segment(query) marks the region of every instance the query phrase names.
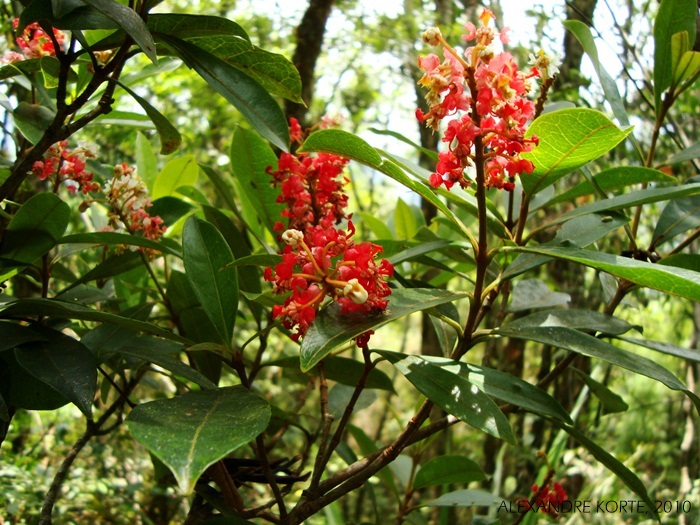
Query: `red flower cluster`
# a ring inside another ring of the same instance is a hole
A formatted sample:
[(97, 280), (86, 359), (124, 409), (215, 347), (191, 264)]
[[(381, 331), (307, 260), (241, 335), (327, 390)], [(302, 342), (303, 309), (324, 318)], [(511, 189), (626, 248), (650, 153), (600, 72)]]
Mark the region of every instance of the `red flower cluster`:
[[(429, 182), (434, 187), (444, 186), (449, 190), (455, 183), (466, 189), (471, 182), (465, 175), (465, 169), (474, 165), (476, 138), (480, 137), (485, 164), (485, 186), (513, 190), (515, 176), (523, 172), (531, 173), (534, 167), (530, 161), (521, 158), (520, 153), (531, 151), (537, 143), (537, 138), (524, 139), (526, 124), (535, 116), (535, 104), (526, 97), (531, 88), (530, 78), (546, 75), (547, 68), (532, 67), (527, 73), (520, 71), (512, 56), (505, 52), (496, 54), (491, 46), (497, 35), (496, 30), (488, 25), (494, 14), (485, 8), (481, 16), (482, 27), (476, 28), (471, 22), (466, 25), (467, 33), (462, 37), (468, 41), (475, 40), (475, 45), (466, 49), (463, 58), (446, 42), (437, 27), (424, 32), (424, 40), (432, 45), (442, 45), (445, 59), (442, 63), (436, 54), (419, 58), (418, 65), (425, 72), (419, 83), (429, 89), (426, 99), (430, 109), (426, 114), (419, 108), (416, 113), (417, 119), (437, 131), (441, 120), (451, 117), (442, 140), (449, 145), (447, 151), (440, 153), (436, 171), (430, 177)], [(508, 42), (507, 28), (500, 32), (500, 39), (504, 44)]]
[[(54, 42), (46, 32), (36, 22), (29, 25), (23, 30), (22, 35), (15, 39), (21, 51), (21, 54), (10, 51), (5, 52), (0, 62), (5, 63), (12, 63), (27, 59), (40, 58), (44, 56), (56, 56), (56, 51)], [(56, 41), (59, 45), (63, 45), (66, 37), (64, 33), (57, 29), (53, 29), (53, 34)], [(13, 28), (16, 30), (19, 24), (19, 18), (13, 19)]]
[(536, 484), (531, 487), (531, 489), (536, 498), (532, 504), (528, 501), (526, 505), (529, 511), (531, 507), (539, 511), (554, 516), (558, 515), (562, 502), (567, 501), (568, 497), (560, 483), (556, 482), (550, 487), (548, 484), (541, 488)]
[(43, 160), (35, 162), (31, 171), (41, 180), (48, 180), (57, 186), (63, 182), (69, 191), (74, 194), (80, 189), (85, 194), (99, 190), (100, 186), (93, 179), (93, 174), (85, 171), (87, 158), (95, 158), (95, 154), (87, 145), (80, 145), (72, 150), (67, 149), (67, 141), (62, 141), (50, 147), (46, 156)]
[[(380, 246), (370, 243), (355, 244), (352, 238), (356, 230), (345, 211), (348, 199), (342, 188), (349, 180), (341, 174), (348, 160), (328, 153), (313, 157), (282, 154), (276, 171), (268, 170), (282, 191), (278, 201), (287, 205), (281, 214), (290, 222), (280, 239), (286, 243), (281, 253), (284, 260), (274, 268), (265, 268), (265, 280), (274, 282), (275, 293), (288, 293), (284, 303), (273, 308), (273, 318), (283, 318), (286, 329), (295, 329), (291, 337), (296, 341), (303, 337), (316, 316), (317, 312), (327, 295), (339, 303), (341, 314), (374, 314), (382, 312), (387, 306), (391, 291), (385, 280), (393, 274), (393, 266), (386, 259), (377, 264), (376, 257), (382, 250)], [(357, 346), (366, 347), (371, 333), (367, 332), (356, 338)], [(335, 227), (344, 220), (348, 220), (348, 231)], [(280, 221), (275, 228), (282, 231), (285, 227)], [(292, 133), (298, 124), (292, 121)]]

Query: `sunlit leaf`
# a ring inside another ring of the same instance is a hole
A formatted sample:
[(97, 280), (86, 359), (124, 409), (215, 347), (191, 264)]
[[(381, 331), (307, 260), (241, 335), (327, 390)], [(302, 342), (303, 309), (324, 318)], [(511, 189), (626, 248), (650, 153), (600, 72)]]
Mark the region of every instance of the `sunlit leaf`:
[(151, 198), (154, 200), (166, 196), (175, 196), (177, 188), (183, 186), (194, 185), (198, 178), (199, 172), (199, 168), (194, 155), (186, 155), (169, 160), (159, 173), (156, 178), (151, 191)]

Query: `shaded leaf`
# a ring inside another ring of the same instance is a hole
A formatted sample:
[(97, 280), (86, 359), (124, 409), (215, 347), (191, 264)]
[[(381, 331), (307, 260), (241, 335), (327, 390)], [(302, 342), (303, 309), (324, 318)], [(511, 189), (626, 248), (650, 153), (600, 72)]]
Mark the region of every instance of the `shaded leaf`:
[(181, 258), (182, 254), (177, 250), (173, 248), (173, 243), (163, 239), (159, 242), (144, 238), (139, 236), (115, 232), (90, 232), (92, 233), (74, 234), (65, 236), (59, 239), (57, 244), (84, 244), (97, 245), (118, 246), (122, 245), (129, 246), (137, 246), (151, 249), (172, 255)]
[(658, 219), (652, 237), (652, 242), (649, 249), (652, 249), (670, 240), (676, 236), (687, 231), (700, 228), (700, 196), (695, 196), (675, 199), (668, 202)]
[(124, 84), (120, 83), (120, 85), (142, 107), (155, 126), (160, 138), (161, 144), (160, 154), (164, 155), (168, 155), (176, 151), (180, 146), (182, 142), (182, 138), (178, 130), (172, 125), (168, 119), (164, 116), (146, 100), (138, 95)]
[(32, 104), (22, 101), (13, 112), (13, 119), (15, 125), (26, 139), (33, 144), (36, 144), (42, 137), (55, 118), (55, 112), (49, 108), (36, 104)]
[(417, 472), (413, 485), (414, 490), (430, 486), (454, 483), (468, 483), (474, 481), (481, 481), (487, 478), (478, 464), (472, 460), (463, 456), (451, 455), (446, 455), (433, 458), (426, 462)]
[[(86, 417), (92, 418), (92, 403), (97, 387), (97, 364), (90, 350), (78, 341), (59, 332), (46, 328), (40, 330), (47, 340), (41, 341), (34, 341), (25, 343), (15, 349), (15, 357), (17, 361), (26, 371), (37, 379), (48, 385), (76, 405)], [(39, 331), (38, 325), (32, 328)]]
[(277, 202), (277, 198), (280, 193), (279, 189), (273, 186), (273, 179), (267, 172), (268, 167), (277, 168), (277, 157), (271, 147), (256, 133), (239, 126), (235, 130), (232, 140), (230, 155), (230, 160), (234, 175), (240, 184), (240, 186), (254, 205), (255, 211), (262, 222), (273, 235), (278, 234), (274, 230), (275, 223), (282, 220), (281, 213), (285, 206)]
[(175, 398), (154, 401), (139, 405), (132, 410), (127, 419), (127, 424), (134, 438), (172, 470), (182, 491), (187, 494), (191, 493), (197, 480), (209, 466), (255, 438), (267, 427), (271, 413), (268, 403), (240, 385), (231, 387), (187, 393)]
[(599, 358), (620, 367), (656, 380), (673, 390), (684, 392), (700, 411), (700, 399), (668, 370), (650, 359), (625, 351), (595, 337), (570, 328), (547, 326), (536, 326), (511, 328), (507, 325), (494, 331), (496, 335), (537, 342), (575, 352), (586, 356)]
[(222, 235), (213, 225), (192, 215), (186, 222), (183, 231), (183, 261), (188, 278), (196, 296), (221, 337), (227, 344), (231, 343), (238, 305), (238, 286), (237, 271), (225, 268), (234, 260), (232, 252)]
[(572, 300), (569, 294), (558, 292), (553, 292), (545, 283), (538, 279), (524, 279), (517, 282), (514, 287), (511, 303), (508, 307), (508, 311), (514, 312), (539, 308), (550, 308), (556, 306), (565, 306)]
[(161, 38), (176, 51), (186, 64), (197, 72), (204, 80), (242, 113), (259, 133), (273, 144), (284, 151), (288, 151), (289, 141), (289, 134), (287, 121), (278, 104), (272, 97), (258, 82), (220, 58), (191, 43), (169, 35), (159, 34)]
[(392, 295), (388, 297), (389, 303), (387, 310), (381, 315), (371, 317), (365, 316), (341, 316), (338, 304), (333, 303), (318, 314), (304, 338), (301, 347), (300, 361), (302, 371), (308, 371), (336, 348), (363, 333), (377, 328), (395, 319), (445, 303), (452, 302), (467, 297), (467, 294), (435, 289), (398, 289), (392, 291)]
[(601, 312), (579, 309), (558, 309), (533, 313), (508, 323), (505, 327), (514, 328), (519, 328), (533, 326), (544, 326), (565, 327), (582, 331), (593, 331), (608, 335), (621, 335), (636, 327), (624, 320)]
[(470, 507), (479, 506), (492, 507), (503, 501), (502, 498), (490, 493), (481, 490), (466, 489), (450, 492), (439, 497), (420, 504), (420, 506), (455, 507)]
[(605, 385), (597, 381), (577, 368), (573, 368), (573, 370), (579, 378), (580, 377), (593, 394), (602, 404), (604, 414), (626, 412), (630, 406), (617, 394), (612, 391)]
[(61, 407), (69, 403), (68, 399), (47, 384), (37, 379), (23, 368), (17, 361), (14, 352), (1, 352), (0, 357), (0, 385), (3, 397), (8, 405), (29, 410), (53, 410)]
[(460, 373), (459, 363), (451, 359), (411, 355), (379, 350), (374, 351), (387, 359), (424, 395), (442, 409), (475, 428), (513, 444), (517, 442), (506, 417), (492, 399)]
[(627, 342), (633, 344), (654, 350), (661, 353), (700, 363), (700, 352), (696, 349), (680, 347), (671, 343), (628, 337), (620, 337), (619, 339)]
[(153, 63), (157, 63), (157, 58), (153, 38), (142, 18), (132, 9), (118, 2), (111, 0), (83, 0), (85, 4), (93, 7), (101, 13), (113, 21), (130, 36)]

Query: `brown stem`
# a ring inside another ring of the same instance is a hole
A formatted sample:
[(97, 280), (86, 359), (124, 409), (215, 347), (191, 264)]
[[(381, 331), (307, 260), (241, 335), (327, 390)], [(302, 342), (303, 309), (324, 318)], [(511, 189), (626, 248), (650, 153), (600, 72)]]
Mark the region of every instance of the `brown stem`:
[(323, 361), (318, 364), (319, 378), (319, 388), (322, 424), (319, 447), (310, 484), (307, 491), (311, 496), (317, 493), (321, 477), (325, 468), (324, 460), (334, 416), (329, 412), (328, 403), (328, 387), (325, 375), (325, 365)]

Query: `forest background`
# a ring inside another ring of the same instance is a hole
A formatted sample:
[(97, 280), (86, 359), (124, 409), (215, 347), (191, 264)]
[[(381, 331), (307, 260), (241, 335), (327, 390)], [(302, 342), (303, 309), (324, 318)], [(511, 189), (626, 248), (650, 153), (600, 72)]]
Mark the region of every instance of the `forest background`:
[[(447, 40), (459, 45), (466, 21), (477, 21), (484, 6), (493, 12), (497, 28), (510, 26), (512, 40), (505, 45), (525, 70), (530, 55), (541, 49), (560, 58), (559, 70), (549, 94), (550, 109), (595, 108), (624, 128), (634, 125), (630, 139), (541, 192), (531, 214), (542, 224), (597, 201), (597, 183), (614, 198), (632, 191), (669, 191), (669, 198), (641, 196), (619, 207), (601, 208), (606, 232), (594, 240), (601, 252), (622, 253), (627, 245), (621, 213), (631, 218), (638, 246), (629, 258), (651, 264), (662, 255), (691, 255), (676, 265), (697, 274), (698, 203), (692, 184), (700, 169), (698, 90), (683, 89), (660, 120), (654, 25), (660, 5), (652, 0), (577, 0), (528, 3), (453, 1), (406, 1), (376, 5), (361, 1), (259, 2), (225, 1), (165, 2), (157, 4), (152, 12), (219, 16), (240, 23), (256, 47), (288, 58), (299, 72), (299, 96), (277, 97), (286, 118), (296, 118), (306, 130), (325, 120), (385, 152), (409, 173), (427, 177), (434, 169), (441, 136), (417, 122), (415, 108), (426, 108), (418, 57), (434, 51), (420, 37), (427, 28), (438, 24)], [(612, 300), (616, 317), (594, 326), (579, 322), (580, 333), (615, 334), (618, 345), (663, 366), (684, 383), (680, 386), (655, 370), (637, 375), (586, 354), (571, 366), (571, 348), (511, 332), (475, 346), (473, 361), (535, 384), (568, 367), (543, 386), (588, 437), (566, 432), (537, 410), (506, 410), (517, 446), (497, 432), (455, 424), (442, 406), (434, 409), (427, 420), (445, 430), (406, 450), (361, 488), (316, 509), (307, 523), (400, 523), (511, 523), (515, 522), (610, 523), (656, 521), (633, 511), (589, 515), (504, 515), (478, 499), (495, 494), (499, 501), (526, 501), (539, 495), (533, 485), (561, 484), (571, 500), (659, 502), (662, 523), (693, 523), (700, 519), (700, 433), (694, 408), (700, 344), (700, 308), (695, 297), (696, 275), (688, 278), (690, 292), (621, 287), (629, 279), (608, 269), (563, 257), (530, 267), (487, 317), (488, 330), (497, 330), (504, 318), (515, 319), (545, 311), (606, 311)], [(39, 308), (2, 314), (14, 323), (69, 318), (73, 323), (46, 323), (85, 343), (101, 362), (95, 409), (123, 400), (111, 425), (85, 431), (86, 406), (43, 407), (44, 399), (5, 409), (0, 465), (0, 523), (241, 523), (243, 519), (285, 520), (266, 511), (283, 500), (300, 501), (301, 488), (237, 480), (250, 506), (260, 505), (260, 514), (233, 512), (200, 486), (195, 496), (182, 496), (196, 481), (164, 474), (157, 447), (124, 422), (132, 405), (177, 396), (213, 378), (224, 387), (240, 383), (234, 357), (219, 363), (184, 361), (179, 348), (166, 347), (170, 361), (118, 348), (119, 363), (110, 352), (89, 346), (111, 320)], [(177, 253), (189, 214), (205, 219), (224, 232), (230, 218), (238, 235), (264, 238), (260, 245), (274, 246), (276, 240), (250, 208), (218, 214), (227, 199), (208, 170), (236, 173), (237, 145), (248, 140), (260, 148), (254, 125), (177, 57), (161, 57), (156, 65), (141, 53), (129, 60), (119, 81), (134, 91), (114, 89), (113, 109), (75, 135), (99, 146), (99, 159), (89, 166), (106, 181), (110, 176), (103, 166), (134, 165), (149, 185), (152, 198), (177, 198), (182, 207), (159, 207), (168, 227), (164, 246)], [(241, 363), (260, 374), (258, 392), (275, 406), (267, 438), (284, 441), (282, 458), (305, 457), (306, 470), (291, 463), (282, 473), (303, 487), (315, 453), (323, 459), (327, 405), (335, 403), (336, 423), (350, 402), (347, 430), (318, 473), (336, 472), (392, 441), (421, 404), (417, 389), (430, 398), (431, 390), (404, 379), (402, 368), (380, 365), (372, 387), (352, 393), (358, 378), (348, 371), (299, 371), (298, 348), (275, 323), (261, 323), (273, 303), (261, 270), (277, 261), (252, 239), (250, 257), (261, 256), (254, 276), (263, 286), (243, 294), (234, 349), (259, 341), (261, 362), (247, 356)], [(368, 153), (349, 163), (349, 204), (359, 239), (379, 242), (409, 289), (419, 282), (438, 290), (459, 290), (477, 265), (466, 252), (464, 239), (444, 244), (448, 221), (424, 194), (373, 169)], [(164, 303), (147, 265), (106, 269), (105, 254), (71, 252), (67, 243), (51, 245), (55, 282), (41, 279), (41, 264), (31, 260), (9, 278), (6, 297), (70, 300), (103, 311), (114, 311), (171, 330), (172, 319), (158, 309), (139, 318), (138, 306)], [(415, 307), (412, 314), (395, 319), (372, 336), (372, 346), (409, 355), (444, 356), (457, 339), (448, 333), (452, 311)], [(4, 177), (28, 142), (37, 142), (18, 105), (37, 101), (37, 79), (2, 74)], [(609, 184), (596, 174), (635, 164), (634, 151), (652, 148), (654, 179)], [(3, 219), (11, 224), (17, 206), (47, 191), (45, 182), (30, 176), (12, 196)], [(99, 226), (99, 218), (79, 214), (80, 198), (59, 193), (72, 209), (70, 233)], [(151, 122), (165, 117), (180, 133), (177, 152), (162, 156), (164, 133)], [(6, 48), (13, 44), (12, 22), (27, 7), (18, 1), (1, 5)], [(5, 345), (2, 397), (11, 399), (12, 367)], [(350, 344), (333, 354), (369, 364), (363, 351)], [(539, 246), (551, 242), (557, 229), (540, 229), (531, 234)], [(492, 210), (509, 206), (505, 193), (492, 193)], [(235, 203), (243, 202), (247, 190), (231, 182)], [(18, 252), (6, 240), (2, 257), (13, 261)], [(177, 273), (155, 264), (156, 281)], [(280, 152), (276, 149), (254, 150), (265, 159)], [(622, 333), (643, 326), (644, 345), (639, 336)], [(197, 374), (178, 368), (174, 361), (188, 363)], [(575, 20), (590, 28), (590, 42)], [(660, 226), (673, 232), (660, 242)], [(321, 152), (336, 147), (319, 139)], [(149, 104), (160, 117), (143, 114)], [(332, 391), (323, 391), (327, 372)], [(97, 266), (104, 273), (85, 278)], [(55, 85), (42, 86), (51, 98)], [(610, 97), (610, 81), (620, 97)], [(259, 442), (247, 454), (259, 455)], [(699, 50), (697, 39), (686, 50)], [(204, 353), (221, 349), (198, 347)]]

